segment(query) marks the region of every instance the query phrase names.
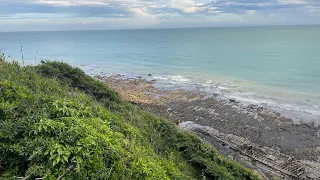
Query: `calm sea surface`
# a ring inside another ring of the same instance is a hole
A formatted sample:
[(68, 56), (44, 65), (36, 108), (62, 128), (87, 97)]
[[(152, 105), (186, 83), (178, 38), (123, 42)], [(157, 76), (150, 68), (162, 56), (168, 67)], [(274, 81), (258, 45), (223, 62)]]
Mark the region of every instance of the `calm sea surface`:
[(60, 60), (70, 63), (83, 69), (90, 74), (109, 73), (107, 74), (121, 73), (130, 76), (153, 74), (153, 78), (158, 80), (159, 84), (170, 88), (175, 87), (204, 90), (210, 94), (219, 94), (225, 98), (233, 98), (246, 103), (252, 103), (273, 108), (286, 115), (307, 121), (320, 121), (320, 26), (280, 26), (278, 27), (245, 27), (223, 28), (173, 29), (149, 30), (86, 31), (50, 32), (20, 32), (0, 33), (0, 48), (6, 55), (10, 55), (15, 59), (21, 61), (21, 54), (20, 49), (22, 45), (25, 60), (27, 64), (34, 64), (43, 59)]

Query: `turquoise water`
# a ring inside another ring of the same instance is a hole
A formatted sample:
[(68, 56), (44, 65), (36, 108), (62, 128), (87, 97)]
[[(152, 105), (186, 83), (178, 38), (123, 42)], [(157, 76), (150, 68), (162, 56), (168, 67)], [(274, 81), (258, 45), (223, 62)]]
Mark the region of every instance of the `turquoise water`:
[(90, 74), (98, 74), (102, 72), (111, 74), (116, 73), (126, 74), (130, 76), (153, 74), (153, 78), (163, 85), (203, 90), (209, 93), (217, 93), (224, 97), (237, 99), (245, 103), (253, 103), (276, 108), (282, 112), (288, 112), (299, 119), (307, 119), (320, 120), (320, 26), (280, 26), (276, 27), (243, 27), (221, 28), (176, 29), (142, 30), (91, 31), (47, 32), (20, 32), (0, 33), (0, 49), (17, 60), (21, 60), (20, 49), (22, 45), (25, 63), (32, 64), (38, 63), (41, 59), (62, 60), (78, 66)]

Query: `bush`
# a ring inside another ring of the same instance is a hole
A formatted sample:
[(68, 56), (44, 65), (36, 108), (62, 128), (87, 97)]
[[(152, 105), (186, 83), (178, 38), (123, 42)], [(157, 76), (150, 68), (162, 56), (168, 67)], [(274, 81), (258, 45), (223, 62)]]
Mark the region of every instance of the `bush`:
[(5, 57), (4, 53), (0, 50), (0, 63), (3, 63), (5, 61)]
[(90, 97), (77, 90), (71, 89), (67, 85), (62, 85), (54, 79), (42, 78), (30, 67), (21, 68), (16, 62), (0, 64), (0, 107), (1, 111), (0, 132), (0, 161), (2, 178), (19, 177), (55, 179), (60, 176), (69, 179), (125, 179), (129, 178), (136, 179), (178, 179), (183, 177), (179, 169), (175, 168), (174, 161), (156, 155), (150, 145), (145, 142), (137, 129), (125, 123), (121, 116), (110, 112)]
[[(121, 100), (118, 95), (104, 84), (86, 75), (79, 69), (64, 63), (45, 61), (38, 67), (22, 67), (16, 62), (9, 63), (5, 62), (0, 64), (0, 169), (1, 179), (14, 179), (18, 177), (33, 179), (37, 178), (52, 179), (62, 178), (67, 179), (200, 179), (202, 175), (208, 179), (258, 179), (256, 175), (247, 169), (224, 158), (194, 135), (180, 130), (167, 120), (155, 117)], [(106, 106), (116, 109), (118, 111), (110, 111)]]
[(114, 91), (109, 88), (103, 83), (87, 75), (81, 70), (78, 68), (74, 68), (68, 64), (62, 62), (50, 61), (42, 61), (38, 68), (38, 72), (44, 77), (57, 78), (61, 83), (70, 85), (72, 88), (76, 88), (84, 92), (93, 96), (101, 102), (105, 103), (106, 106), (110, 106), (112, 102), (116, 102), (116, 103), (120, 102), (120, 98), (118, 94)]

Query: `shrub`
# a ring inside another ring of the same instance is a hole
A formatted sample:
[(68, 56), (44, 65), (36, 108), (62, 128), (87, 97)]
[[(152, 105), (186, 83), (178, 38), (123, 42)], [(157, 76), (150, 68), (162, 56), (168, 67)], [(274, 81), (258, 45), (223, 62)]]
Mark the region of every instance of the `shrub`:
[(180, 170), (174, 167), (174, 161), (156, 155), (151, 146), (144, 142), (143, 138), (137, 129), (125, 123), (121, 116), (112, 113), (96, 102), (89, 96), (61, 84), (54, 79), (42, 78), (35, 73), (33, 69), (28, 67), (22, 68), (16, 63), (5, 63), (0, 66), (0, 107), (1, 111), (0, 132), (0, 173), (3, 178), (16, 176), (25, 177), (32, 179), (40, 177), (50, 179), (62, 176), (67, 179), (125, 179), (129, 178), (136, 179), (169, 179), (182, 177)]
[(121, 100), (118, 95), (104, 84), (88, 76), (82, 71), (67, 64), (59, 62), (51, 62), (45, 61), (38, 67), (22, 67), (16, 62), (4, 62), (0, 64), (0, 171), (1, 179), (14, 179), (18, 177), (33, 179), (37, 178), (50, 179), (183, 179), (199, 179), (203, 177), (210, 179), (259, 179), (256, 175), (247, 169), (222, 157), (217, 152), (194, 135), (180, 130), (172, 123), (165, 119), (155, 117)]
[(111, 102), (116, 102), (116, 103), (120, 102), (120, 98), (118, 94), (114, 91), (109, 88), (103, 83), (87, 75), (81, 70), (78, 68), (74, 68), (68, 64), (62, 62), (50, 61), (42, 61), (38, 68), (38, 72), (45, 77), (56, 78), (62, 83), (70, 85), (72, 88), (76, 88), (84, 92), (93, 96), (101, 102), (105, 103), (106, 106), (110, 106)]

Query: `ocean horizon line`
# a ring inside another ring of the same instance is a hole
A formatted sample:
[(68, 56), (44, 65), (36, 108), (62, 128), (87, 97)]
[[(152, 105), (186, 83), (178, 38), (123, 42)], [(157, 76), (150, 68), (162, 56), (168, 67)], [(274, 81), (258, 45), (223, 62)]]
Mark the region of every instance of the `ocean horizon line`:
[(76, 29), (56, 30), (38, 30), (40, 31), (34, 30), (12, 31), (1, 31), (0, 29), (0, 33), (12, 33), (31, 32), (69, 32), (86, 31), (84, 32), (91, 31), (123, 31), (142, 30), (164, 30), (183, 29), (211, 29), (218, 28), (216, 29), (225, 28), (256, 28), (275, 27), (294, 27), (313, 26), (320, 26), (320, 22), (319, 24), (286, 24), (264, 25), (240, 25), (220, 26), (209, 26), (189, 27), (165, 27), (145, 28), (126, 28), (104, 29)]

